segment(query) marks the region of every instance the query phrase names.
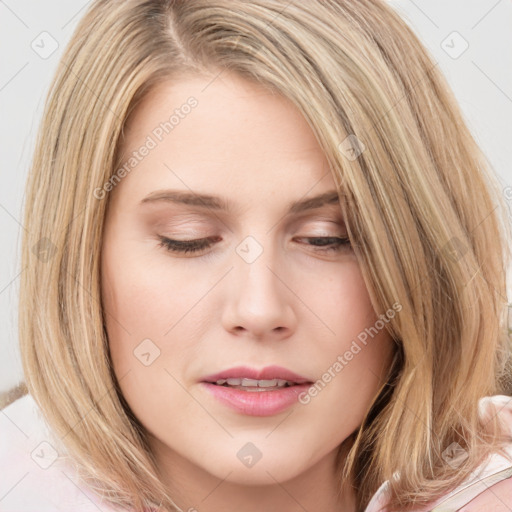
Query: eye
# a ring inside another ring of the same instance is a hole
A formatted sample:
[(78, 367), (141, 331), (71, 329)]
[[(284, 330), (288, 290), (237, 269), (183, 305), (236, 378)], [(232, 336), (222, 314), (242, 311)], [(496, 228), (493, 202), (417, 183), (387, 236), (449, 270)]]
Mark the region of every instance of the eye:
[(214, 241), (220, 237), (213, 237), (200, 239), (190, 240), (176, 240), (167, 238), (163, 236), (159, 236), (160, 242), (158, 247), (163, 247), (167, 250), (171, 252), (178, 253), (194, 253), (199, 252), (210, 247), (214, 242)]
[[(220, 237), (213, 237), (191, 240), (175, 240), (163, 236), (159, 236), (160, 242), (158, 247), (163, 247), (170, 252), (186, 254), (199, 252), (209, 248), (214, 243), (220, 239)], [(297, 240), (308, 240), (310, 245), (318, 252), (338, 252), (351, 245), (348, 237), (301, 237)]]
[(348, 237), (300, 237), (299, 240), (306, 240), (311, 241), (309, 245), (313, 246), (315, 251), (320, 252), (338, 252), (348, 247), (351, 245), (350, 241)]

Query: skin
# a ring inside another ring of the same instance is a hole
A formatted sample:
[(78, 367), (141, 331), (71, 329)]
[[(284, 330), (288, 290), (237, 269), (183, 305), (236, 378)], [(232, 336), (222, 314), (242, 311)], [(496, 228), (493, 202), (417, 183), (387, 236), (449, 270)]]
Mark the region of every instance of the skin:
[[(288, 203), (336, 189), (329, 166), (308, 124), (291, 102), (225, 70), (219, 77), (184, 76), (158, 86), (139, 105), (127, 128), (123, 149), (127, 159), (171, 112), (193, 95), (199, 104), (112, 190), (106, 222), (102, 250), (102, 294), (114, 370), (128, 404), (146, 430), (163, 479), (182, 510), (217, 511), (296, 511), (311, 510), (355, 512), (354, 494), (347, 483), (338, 497), (335, 460), (339, 445), (358, 427), (382, 383), (394, 346), (384, 328), (306, 405), (297, 403), (282, 413), (266, 417), (244, 415), (225, 406), (202, 388), (202, 377), (240, 364), (260, 368), (276, 363), (314, 381), (320, 378), (359, 334), (377, 320), (357, 260), (349, 244), (338, 251), (323, 252), (304, 237), (346, 237), (339, 203), (297, 214), (287, 214)], [(140, 205), (140, 201), (153, 191), (171, 189), (222, 196), (235, 204), (232, 213), (162, 201)], [(218, 236), (216, 243), (199, 254), (173, 254), (160, 245), (159, 235), (174, 239), (187, 240)], [(144, 338), (160, 349), (160, 356), (146, 367), (133, 353)], [(235, 250), (250, 234), (264, 251), (249, 264)], [(250, 441), (263, 455), (252, 468), (242, 464), (236, 453)]]
[(509, 478), (493, 485), (483, 492), (462, 508), (461, 508), (459, 512), (478, 512), (482, 511), (497, 512), (509, 512), (512, 501), (512, 478)]

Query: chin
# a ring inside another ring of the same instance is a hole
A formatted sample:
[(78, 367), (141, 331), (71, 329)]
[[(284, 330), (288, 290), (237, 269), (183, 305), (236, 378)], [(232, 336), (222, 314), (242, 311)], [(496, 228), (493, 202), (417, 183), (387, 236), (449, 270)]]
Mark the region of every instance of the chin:
[[(277, 482), (285, 482), (291, 480), (296, 477), (302, 472), (300, 468), (291, 466), (288, 461), (284, 467), (282, 461), (272, 461), (266, 464), (260, 461), (257, 466), (250, 468), (241, 468), (237, 465), (230, 465), (226, 466), (226, 472), (221, 474), (216, 474), (215, 476), (233, 484), (249, 486), (256, 486), (273, 485)], [(229, 477), (225, 477), (229, 472)]]
[(275, 480), (282, 482), (293, 479), (308, 469), (308, 461), (302, 458), (297, 458), (297, 450), (281, 451), (270, 445), (265, 448), (257, 449), (257, 441), (253, 444), (249, 441), (240, 442), (236, 441), (236, 450), (230, 449), (217, 454), (211, 452), (211, 460), (201, 459), (203, 469), (221, 479), (234, 484), (247, 485), (262, 485), (275, 484)]

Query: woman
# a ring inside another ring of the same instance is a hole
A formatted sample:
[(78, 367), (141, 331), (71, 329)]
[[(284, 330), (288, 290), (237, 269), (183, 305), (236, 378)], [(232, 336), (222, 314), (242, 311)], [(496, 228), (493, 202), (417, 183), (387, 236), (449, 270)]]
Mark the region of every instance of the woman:
[[(145, 1), (95, 1), (80, 23), (63, 57), (51, 90), (28, 184), (20, 307), (20, 342), (29, 394), (3, 411), (12, 424), (41, 424), (38, 441), (3, 449), (3, 460), (16, 469), (3, 503), (17, 495), (77, 510), (310, 510), (337, 511), (458, 510), (462, 507), (512, 506), (512, 409), (506, 380), (510, 350), (506, 327), (505, 274), (509, 231), (494, 202), (502, 200), (489, 166), (465, 124), (452, 93), (425, 49), (404, 22), (382, 1)], [(24, 449), (42, 470), (35, 476), (20, 463)], [(4, 420), (11, 440), (20, 435)]]

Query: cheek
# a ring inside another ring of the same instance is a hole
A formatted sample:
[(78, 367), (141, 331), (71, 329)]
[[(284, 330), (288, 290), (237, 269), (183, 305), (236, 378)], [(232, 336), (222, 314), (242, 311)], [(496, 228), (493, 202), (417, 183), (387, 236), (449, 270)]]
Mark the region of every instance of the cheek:
[(106, 248), (102, 262), (102, 291), (107, 318), (107, 324), (116, 335), (112, 336), (112, 345), (120, 338), (129, 339), (133, 342), (150, 337), (161, 338), (180, 314), (184, 304), (189, 304), (195, 294), (195, 290), (198, 286), (198, 281), (190, 279), (171, 265), (162, 265), (160, 261), (165, 261), (165, 254), (159, 252), (156, 241), (151, 241), (146, 244), (125, 242), (117, 244), (114, 239), (110, 246)]
[[(165, 349), (165, 334), (183, 315), (182, 308), (191, 301), (176, 291), (181, 289), (191, 294), (190, 284), (186, 287), (181, 276), (168, 270), (164, 279), (161, 271), (148, 258), (149, 250), (137, 252), (137, 248), (123, 249), (123, 245), (112, 242), (110, 250), (106, 249), (103, 257), (102, 292), (109, 346), (114, 372), (119, 382), (122, 394), (138, 418), (155, 418), (155, 403), (167, 403), (171, 407), (184, 411), (190, 406), (190, 401), (181, 401), (175, 398), (180, 396), (180, 388), (165, 370), (169, 368), (174, 372), (169, 363), (169, 359), (179, 366), (181, 360), (187, 354)], [(130, 255), (119, 259), (122, 253)]]
[[(168, 312), (172, 307), (172, 294), (165, 295), (166, 288), (161, 280), (156, 279), (150, 263), (144, 260), (143, 254), (130, 244), (119, 237), (112, 236), (103, 250), (102, 259), (102, 295), (105, 318), (111, 356), (116, 374), (119, 377), (133, 368), (135, 362), (141, 363), (136, 358), (137, 348), (145, 339), (153, 340), (156, 347), (168, 321)], [(157, 349), (153, 348), (151, 356), (155, 357)]]
[[(193, 358), (195, 330), (200, 323), (199, 315), (210, 317), (212, 313), (210, 308), (207, 312), (202, 309), (203, 303), (193, 307), (212, 284), (196, 278), (189, 273), (182, 272), (183, 265), (172, 265), (163, 249), (158, 249), (156, 240), (143, 243), (119, 236), (111, 238), (104, 250), (102, 261), (102, 296), (112, 364), (123, 394), (139, 417), (153, 417), (155, 412), (150, 409), (150, 404), (156, 402), (167, 403), (181, 396), (181, 388), (169, 374), (175, 375), (181, 381), (179, 369), (187, 367), (187, 361)], [(182, 409), (190, 406), (190, 400), (182, 402), (178, 401), (174, 405)], [(153, 394), (153, 401), (148, 399), (148, 393)]]
[[(325, 279), (326, 286), (322, 287), (322, 292), (316, 296), (314, 307), (323, 323), (322, 335), (316, 337), (317, 353), (321, 362), (317, 391), (313, 391), (311, 397), (305, 397), (305, 402), (315, 400), (316, 395), (324, 397), (318, 403), (335, 405), (332, 411), (333, 415), (339, 414), (337, 421), (346, 420), (349, 415), (357, 422), (361, 419), (366, 407), (382, 384), (392, 359), (394, 343), (385, 326), (397, 313), (390, 305), (383, 317), (378, 317), (375, 312), (365, 283), (357, 263), (353, 261), (341, 267), (335, 279)], [(310, 301), (316, 294), (309, 294)]]
[(311, 280), (304, 284), (304, 293), (311, 308), (323, 325), (323, 335), (320, 339), (324, 340), (328, 349), (341, 350), (346, 343), (366, 328), (374, 324), (377, 319), (374, 309), (357, 261), (353, 258), (348, 259), (334, 269), (325, 267), (326, 275), (316, 280)]
[(343, 334), (336, 358), (341, 364), (351, 387), (363, 386), (371, 389), (382, 384), (382, 375), (388, 367), (394, 346), (390, 335), (385, 326), (397, 312), (389, 304), (385, 314), (379, 318), (375, 312), (365, 283), (358, 266), (346, 280), (347, 290), (350, 290), (350, 294), (344, 294), (340, 299), (340, 314), (337, 327)]

